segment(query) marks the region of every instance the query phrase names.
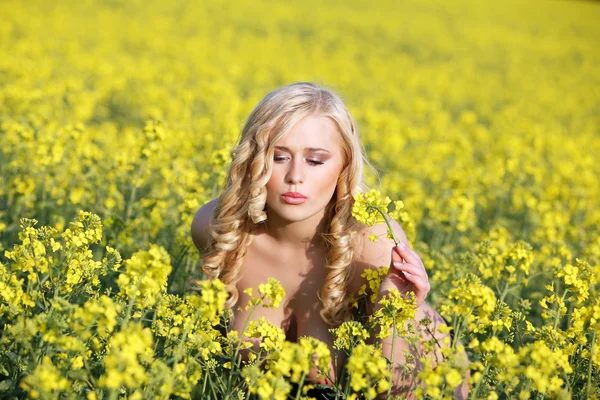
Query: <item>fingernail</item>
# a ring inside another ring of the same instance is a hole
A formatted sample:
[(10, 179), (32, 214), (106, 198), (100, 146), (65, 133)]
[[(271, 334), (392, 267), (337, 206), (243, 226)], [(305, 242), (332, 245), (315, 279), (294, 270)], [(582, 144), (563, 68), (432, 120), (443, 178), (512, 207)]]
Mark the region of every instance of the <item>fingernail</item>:
[(402, 249), (406, 249), (406, 245), (402, 242), (400, 242), (398, 246), (399, 247)]
[(409, 277), (413, 275), (409, 273), (404, 271), (404, 273), (403, 271), (404, 275), (405, 275)]
[(397, 267), (403, 266), (401, 265), (404, 263), (399, 262), (394, 262), (393, 265)]

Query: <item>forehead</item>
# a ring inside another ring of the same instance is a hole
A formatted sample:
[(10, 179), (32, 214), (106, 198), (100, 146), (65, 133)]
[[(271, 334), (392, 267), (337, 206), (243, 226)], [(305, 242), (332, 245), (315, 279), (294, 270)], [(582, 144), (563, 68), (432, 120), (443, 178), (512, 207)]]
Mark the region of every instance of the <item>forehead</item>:
[(300, 120), (286, 135), (274, 143), (275, 146), (282, 146), (290, 148), (293, 151), (302, 151), (306, 148), (323, 148), (333, 153), (339, 152), (342, 144), (342, 138), (340, 133), (338, 132), (336, 123), (330, 118), (321, 116), (309, 115)]

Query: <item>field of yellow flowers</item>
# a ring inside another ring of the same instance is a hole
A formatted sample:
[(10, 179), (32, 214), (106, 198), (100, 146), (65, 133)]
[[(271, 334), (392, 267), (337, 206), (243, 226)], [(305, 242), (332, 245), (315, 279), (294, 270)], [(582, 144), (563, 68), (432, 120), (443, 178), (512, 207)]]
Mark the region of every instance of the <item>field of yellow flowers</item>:
[[(271, 90), (294, 81), (314, 81), (340, 92), (352, 113), (371, 161), (381, 170), (381, 183), (369, 174), (368, 183), (405, 204), (397, 218), (428, 269), (432, 290), (428, 299), (448, 321), (454, 335), (447, 358), (434, 369), (425, 362), (416, 396), (449, 399), (465, 368), (453, 356), (464, 345), (470, 360), (470, 398), (600, 398), (600, 37), (600, 4), (592, 2), (534, 0), (525, 2), (429, 1), (263, 1), (115, 0), (7, 1), (0, 3), (0, 365), (0, 397), (54, 399), (141, 398), (285, 399), (310, 397), (310, 391), (292, 391), (292, 384), (302, 387), (308, 368), (327, 365), (329, 353), (319, 341), (306, 337), (295, 343), (285, 342), (281, 330), (262, 320), (248, 325), (245, 335), (269, 338), (254, 359), (267, 361), (241, 364), (239, 333), (218, 330), (229, 314), (223, 308), (226, 294), (219, 281), (205, 282), (201, 293), (184, 293), (185, 279), (198, 273), (198, 255), (188, 231), (196, 209), (219, 194), (231, 151), (249, 111)], [(346, 379), (335, 388), (336, 399), (371, 398), (388, 392), (389, 366), (375, 347), (365, 344), (367, 325), (357, 321), (335, 329), (336, 345), (349, 353)], [(275, 280), (258, 287), (252, 307), (278, 307), (283, 294)]]

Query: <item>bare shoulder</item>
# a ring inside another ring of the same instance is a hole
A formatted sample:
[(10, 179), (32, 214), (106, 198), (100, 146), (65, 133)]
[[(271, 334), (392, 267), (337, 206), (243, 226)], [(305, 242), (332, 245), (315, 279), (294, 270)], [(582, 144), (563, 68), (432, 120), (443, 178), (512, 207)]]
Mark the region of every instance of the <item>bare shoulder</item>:
[[(357, 245), (353, 259), (354, 269), (355, 273), (351, 285), (351, 290), (355, 293), (359, 290), (361, 286), (367, 282), (361, 275), (365, 269), (375, 269), (390, 266), (392, 249), (395, 244), (393, 240), (387, 237), (387, 225), (383, 222), (370, 227), (366, 226), (360, 231), (358, 236)], [(398, 222), (390, 218), (390, 224), (397, 239), (401, 242), (410, 245), (404, 231)], [(368, 239), (371, 237), (377, 237), (374, 241)]]
[(199, 251), (204, 251), (209, 245), (211, 238), (208, 228), (212, 222), (214, 212), (218, 199), (215, 198), (204, 205), (196, 212), (192, 221), (191, 228), (191, 234), (193, 242)]

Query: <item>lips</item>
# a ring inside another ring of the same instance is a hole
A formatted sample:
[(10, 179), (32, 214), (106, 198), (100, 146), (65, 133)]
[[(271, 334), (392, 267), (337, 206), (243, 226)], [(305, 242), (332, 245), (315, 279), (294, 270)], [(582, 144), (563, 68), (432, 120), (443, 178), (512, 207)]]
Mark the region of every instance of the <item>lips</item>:
[(306, 195), (305, 197), (303, 194), (296, 192), (289, 192), (285, 193), (281, 196), (292, 198), (302, 199), (306, 199)]
[(290, 192), (283, 194), (281, 197), (283, 201), (289, 204), (295, 205), (299, 205), (303, 203), (307, 200), (306, 196), (296, 192)]

